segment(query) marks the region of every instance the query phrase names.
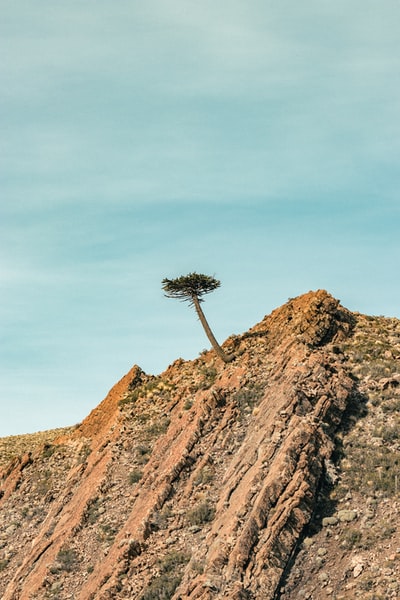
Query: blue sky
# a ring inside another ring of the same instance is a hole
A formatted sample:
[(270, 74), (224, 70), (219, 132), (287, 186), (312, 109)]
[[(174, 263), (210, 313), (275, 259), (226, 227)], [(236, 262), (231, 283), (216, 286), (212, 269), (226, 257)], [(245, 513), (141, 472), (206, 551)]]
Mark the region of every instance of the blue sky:
[(245, 1), (173, 0), (70, 2), (0, 0), (0, 128), (0, 356), (0, 436), (75, 424), (103, 399), (109, 389), (135, 362), (149, 373), (158, 374), (178, 357), (193, 358), (209, 344), (193, 312), (185, 305), (163, 297), (160, 280), (194, 271), (216, 274), (223, 286), (207, 298), (204, 309), (219, 340), (243, 332), (289, 298), (313, 289), (326, 288), (351, 310), (399, 317), (400, 125), (400, 4), (396, 1)]

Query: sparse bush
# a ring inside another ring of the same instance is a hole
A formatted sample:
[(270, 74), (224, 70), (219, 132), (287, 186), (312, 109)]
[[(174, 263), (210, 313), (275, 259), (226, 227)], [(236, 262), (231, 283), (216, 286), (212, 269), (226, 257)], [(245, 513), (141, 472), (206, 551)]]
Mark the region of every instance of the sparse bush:
[(110, 524), (101, 524), (98, 530), (97, 534), (97, 538), (100, 542), (104, 542), (108, 544), (112, 543), (115, 537), (116, 533), (116, 529)]
[(181, 577), (168, 574), (162, 574), (154, 579), (149, 586), (145, 592), (140, 596), (140, 600), (170, 600), (173, 596), (175, 591), (179, 585), (181, 581)]
[(151, 521), (151, 529), (156, 530), (165, 529), (168, 525), (168, 520), (172, 517), (173, 513), (171, 509), (168, 505), (164, 505), (161, 511), (153, 513)]
[(380, 523), (380, 530), (379, 535), (380, 539), (389, 539), (396, 532), (396, 528), (392, 523), (388, 521), (383, 521), (385, 522)]
[(191, 399), (187, 399), (184, 404), (183, 407), (184, 410), (190, 410), (190, 409), (193, 405), (193, 401)]
[(30, 521), (36, 518), (37, 518), (38, 522), (42, 521), (45, 515), (43, 508), (39, 506), (38, 506), (30, 508), (26, 507), (25, 506), (20, 515)]
[(135, 469), (129, 475), (129, 482), (130, 484), (134, 484), (138, 482), (142, 479), (143, 475), (143, 473), (141, 470)]
[(99, 517), (99, 511), (101, 502), (99, 498), (94, 498), (89, 502), (85, 511), (83, 519), (88, 523), (90, 524), (94, 524), (97, 520)]
[(89, 444), (84, 444), (81, 449), (79, 453), (78, 462), (81, 464), (85, 463), (87, 459), (91, 452), (91, 449)]
[(382, 411), (385, 413), (399, 413), (400, 411), (400, 398), (397, 398), (393, 399), (387, 400), (381, 404)]
[(364, 591), (369, 591), (373, 589), (374, 583), (375, 583), (373, 579), (369, 578), (360, 581), (360, 589)]
[(187, 513), (187, 519), (190, 525), (202, 525), (213, 520), (215, 514), (215, 510), (210, 505), (207, 501), (203, 501)]
[(203, 485), (209, 483), (213, 480), (214, 476), (213, 470), (208, 466), (204, 466), (201, 470), (197, 472), (193, 482), (195, 486)]
[(188, 562), (189, 556), (182, 552), (171, 552), (158, 562), (160, 575), (152, 581), (145, 592), (140, 596), (140, 600), (170, 600), (173, 596), (175, 591), (181, 582), (182, 576), (181, 574), (182, 566)]
[(190, 566), (191, 566), (192, 571), (197, 574), (201, 574), (204, 572), (205, 562), (206, 561), (193, 560), (195, 561), (192, 561)]
[(123, 408), (128, 405), (133, 404), (135, 403), (140, 396), (141, 392), (141, 388), (137, 388), (128, 394), (119, 401), (119, 405), (122, 409)]
[(44, 495), (50, 490), (51, 486), (52, 474), (50, 470), (45, 470), (42, 474), (42, 475), (38, 480), (36, 484), (36, 490), (40, 495)]
[(78, 558), (75, 550), (71, 549), (61, 549), (58, 553), (56, 558), (57, 562), (52, 572), (55, 573), (62, 571), (70, 572), (74, 570), (76, 566)]
[(143, 411), (135, 415), (135, 419), (138, 423), (143, 424), (147, 422), (151, 419), (151, 413)]
[(4, 570), (8, 565), (9, 561), (6, 559), (1, 559), (0, 562), (0, 571)]
[(241, 389), (233, 396), (233, 400), (236, 402), (239, 409), (241, 413), (245, 412), (248, 408), (253, 408), (259, 401), (263, 395), (263, 387), (257, 384), (252, 384), (248, 386)]
[(202, 375), (202, 379), (198, 385), (198, 389), (203, 390), (209, 389), (215, 382), (217, 375), (217, 369), (213, 366), (205, 366), (200, 369), (200, 374)]
[(62, 583), (54, 583), (50, 588), (46, 589), (44, 598), (46, 598), (46, 600), (62, 600), (62, 596), (61, 595), (63, 588), (63, 587)]
[(154, 377), (147, 382), (136, 388), (122, 399), (118, 404), (122, 407), (131, 404), (135, 404), (140, 399), (150, 399), (156, 396), (163, 399), (167, 398), (168, 399), (174, 386), (158, 377)]
[(146, 427), (145, 432), (148, 436), (153, 437), (157, 437), (163, 434), (167, 431), (168, 428), (170, 423), (170, 419), (167, 417), (165, 417), (155, 421), (150, 425)]
[(160, 562), (160, 568), (161, 572), (168, 573), (176, 570), (180, 566), (188, 562), (189, 557), (186, 553), (173, 551), (165, 556)]
[(45, 443), (43, 447), (43, 449), (42, 454), (43, 458), (50, 458), (53, 454), (54, 453), (56, 448), (54, 445), (47, 443)]
[[(363, 493), (369, 494), (373, 491), (381, 490), (388, 495), (395, 495), (398, 491), (398, 483), (400, 476), (400, 468), (398, 452), (387, 446), (387, 442), (380, 446), (367, 446), (359, 439), (357, 443), (355, 439), (346, 451), (347, 456), (346, 460), (342, 463), (341, 467), (343, 471), (341, 483), (337, 490), (338, 495), (346, 489), (356, 489)], [(384, 433), (384, 427), (380, 428), (376, 428), (373, 432), (373, 436), (382, 438), (383, 433), (386, 437), (391, 437), (391, 432), (385, 434)]]
[(342, 533), (341, 538), (342, 542), (342, 546), (348, 549), (352, 549), (352, 548), (361, 546), (362, 532), (357, 529), (347, 529)]
[(386, 442), (391, 442), (398, 439), (399, 437), (399, 431), (398, 427), (394, 426), (387, 426), (383, 428), (382, 435), (382, 439)]
[(135, 450), (137, 458), (137, 462), (142, 465), (146, 464), (148, 462), (149, 458), (149, 454), (151, 453), (151, 449), (149, 446), (145, 445), (138, 445)]

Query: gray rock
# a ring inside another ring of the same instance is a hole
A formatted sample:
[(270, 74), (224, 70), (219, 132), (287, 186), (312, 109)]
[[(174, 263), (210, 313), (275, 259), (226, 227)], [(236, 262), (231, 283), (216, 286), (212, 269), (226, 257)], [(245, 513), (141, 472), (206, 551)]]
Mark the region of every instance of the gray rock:
[(338, 511), (337, 516), (340, 522), (350, 522), (356, 519), (357, 515), (356, 511), (352, 510), (342, 510)]
[(329, 516), (331, 517), (324, 517), (322, 520), (322, 526), (324, 527), (336, 525), (338, 522), (338, 518), (333, 516)]

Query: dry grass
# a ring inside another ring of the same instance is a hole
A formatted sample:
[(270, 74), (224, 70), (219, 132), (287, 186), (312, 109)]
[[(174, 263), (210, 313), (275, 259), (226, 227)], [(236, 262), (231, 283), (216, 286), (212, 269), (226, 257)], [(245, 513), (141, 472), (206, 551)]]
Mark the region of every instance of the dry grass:
[(4, 468), (11, 460), (28, 452), (31, 452), (38, 447), (44, 444), (50, 444), (59, 436), (68, 434), (74, 430), (75, 426), (71, 427), (59, 428), (51, 430), (42, 431), (34, 433), (17, 435), (0, 438), (0, 470)]

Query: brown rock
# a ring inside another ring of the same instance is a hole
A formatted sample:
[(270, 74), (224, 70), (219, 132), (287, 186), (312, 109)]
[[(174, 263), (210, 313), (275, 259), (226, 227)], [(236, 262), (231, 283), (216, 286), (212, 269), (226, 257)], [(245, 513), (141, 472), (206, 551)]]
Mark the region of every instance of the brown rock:
[[(346, 534), (345, 543), (356, 543), (359, 532), (342, 533), (353, 524), (342, 523), (340, 510), (337, 517), (325, 517), (323, 525), (338, 524), (315, 546), (310, 529), (325, 480), (336, 485), (336, 479), (326, 476), (337, 435), (359, 397), (357, 378), (353, 376), (339, 344), (350, 344), (356, 318), (322, 289), (289, 301), (248, 332), (227, 341), (225, 346), (238, 357), (233, 363), (224, 364), (210, 351), (192, 362), (177, 361), (158, 377), (147, 376), (136, 365), (110, 392), (104, 401), (74, 430), (12, 462), (3, 473), (0, 525), (17, 524), (12, 532), (1, 526), (0, 545), (8, 543), (8, 554), (0, 557), (2, 568), (0, 595), (5, 600), (36, 600), (51, 597), (93, 600), (140, 598), (148, 590), (177, 599), (274, 599), (278, 597), (314, 597), (301, 566), (290, 572), (296, 550), (300, 559), (315, 551), (328, 570), (332, 540)], [(314, 585), (326, 587), (329, 578), (329, 595), (336, 594), (336, 570), (329, 567), (329, 576), (314, 577)], [(354, 582), (363, 580), (364, 572), (358, 573)]]

